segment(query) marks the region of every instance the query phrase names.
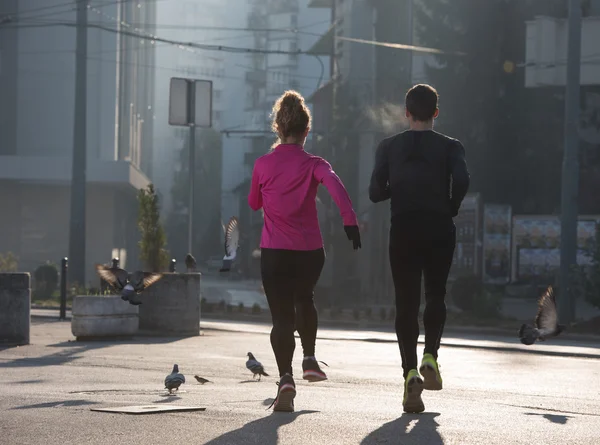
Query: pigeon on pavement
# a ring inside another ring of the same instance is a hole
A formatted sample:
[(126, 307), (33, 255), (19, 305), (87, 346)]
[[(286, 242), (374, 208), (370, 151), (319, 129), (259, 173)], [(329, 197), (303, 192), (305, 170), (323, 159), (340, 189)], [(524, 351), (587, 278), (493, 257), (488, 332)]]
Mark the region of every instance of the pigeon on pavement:
[(137, 298), (144, 290), (162, 278), (162, 274), (154, 273), (148, 273), (141, 271), (137, 271), (131, 274), (124, 270), (119, 268), (110, 268), (104, 265), (96, 264), (96, 269), (99, 276), (117, 291), (121, 293), (121, 298), (133, 305), (139, 305), (143, 303)]
[(195, 272), (196, 268), (197, 265), (196, 260), (192, 255), (191, 253), (188, 253), (185, 258), (185, 263), (187, 268), (187, 272), (189, 273), (191, 272)]
[(246, 368), (253, 373), (253, 380), (258, 374), (260, 382), (261, 376), (269, 376), (265, 371), (263, 365), (259, 362), (256, 359), (252, 353), (248, 351), (248, 359), (246, 363)]
[(178, 390), (180, 385), (185, 383), (185, 379), (184, 375), (179, 372), (178, 364), (174, 364), (172, 372), (165, 379), (165, 387), (171, 395), (173, 390)]
[(551, 285), (544, 294), (540, 298), (538, 304), (538, 311), (535, 320), (535, 325), (523, 324), (519, 331), (520, 341), (526, 345), (531, 345), (538, 341), (544, 341), (548, 338), (555, 337), (565, 330), (565, 326), (558, 323), (558, 315), (554, 293)]
[(204, 378), (200, 377), (197, 375), (194, 376), (194, 377), (200, 384), (204, 385), (206, 383), (211, 383), (210, 381)]
[(219, 272), (228, 272), (231, 270), (231, 266), (236, 257), (239, 244), (240, 235), (239, 228), (239, 220), (234, 216), (231, 217), (225, 230), (225, 255), (223, 259), (223, 265)]

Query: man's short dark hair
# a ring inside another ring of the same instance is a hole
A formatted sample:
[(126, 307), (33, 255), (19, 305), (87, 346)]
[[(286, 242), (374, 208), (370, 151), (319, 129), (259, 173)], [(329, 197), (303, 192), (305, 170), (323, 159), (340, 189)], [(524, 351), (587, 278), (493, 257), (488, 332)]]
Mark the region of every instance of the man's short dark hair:
[(409, 89), (405, 98), (405, 105), (407, 110), (415, 120), (425, 122), (432, 120), (438, 107), (438, 93), (432, 86), (424, 84), (418, 84)]

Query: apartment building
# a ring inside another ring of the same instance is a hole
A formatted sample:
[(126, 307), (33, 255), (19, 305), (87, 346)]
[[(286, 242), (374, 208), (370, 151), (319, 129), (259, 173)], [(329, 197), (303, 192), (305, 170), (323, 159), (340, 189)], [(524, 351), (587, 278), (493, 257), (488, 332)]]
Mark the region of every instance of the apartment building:
[[(29, 0), (26, 7), (17, 1), (1, 2), (0, 14), (10, 15), (11, 19), (0, 26), (0, 135), (0, 204), (6, 211), (0, 212), (0, 252), (13, 251), (19, 258), (19, 269), (30, 272), (46, 261), (58, 262), (68, 254), (71, 168), (72, 164), (75, 80), (75, 7), (58, 0)], [(115, 252), (121, 255), (121, 266), (135, 267), (137, 263), (137, 211), (136, 192), (147, 185), (152, 168), (152, 127), (154, 119), (154, 94), (153, 81), (154, 49), (151, 43), (119, 33), (129, 23), (155, 23), (155, 2), (122, 1), (109, 3), (91, 2), (88, 11), (89, 23), (97, 26), (88, 28), (87, 129), (87, 169), (86, 284), (98, 285), (93, 263), (108, 261)]]

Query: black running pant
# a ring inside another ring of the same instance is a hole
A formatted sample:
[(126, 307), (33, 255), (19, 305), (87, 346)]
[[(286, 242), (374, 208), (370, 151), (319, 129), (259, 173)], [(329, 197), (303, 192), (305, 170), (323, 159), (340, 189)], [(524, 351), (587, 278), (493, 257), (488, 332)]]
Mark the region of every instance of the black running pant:
[(425, 346), (424, 353), (431, 353), (436, 359), (446, 319), (446, 307), (445, 302), (446, 284), (453, 257), (456, 241), (456, 230), (451, 218), (433, 221), (416, 218), (406, 218), (400, 221), (392, 221), (389, 250), (390, 262), (395, 289), (396, 311), (395, 327), (402, 359), (403, 373), (405, 378), (410, 370), (418, 368), (417, 347), (419, 332), (418, 318), (420, 303), (422, 273), (424, 278), (426, 304), (423, 319), (425, 331)]
[(314, 356), (317, 330), (318, 318), (313, 298), (314, 290), (324, 265), (325, 253), (323, 249), (308, 251), (297, 251), (278, 249), (270, 249), (262, 248), (261, 253), (261, 271), (263, 286), (271, 312), (273, 327), (271, 333), (271, 342), (281, 377), (287, 373), (292, 374), (292, 362), (295, 349), (295, 340), (294, 333), (297, 329), (301, 340), (304, 356)]

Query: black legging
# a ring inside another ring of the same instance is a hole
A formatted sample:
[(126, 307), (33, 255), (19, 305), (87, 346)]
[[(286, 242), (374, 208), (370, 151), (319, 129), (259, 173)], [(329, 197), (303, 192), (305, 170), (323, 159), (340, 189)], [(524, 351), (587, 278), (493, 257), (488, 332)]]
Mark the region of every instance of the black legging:
[(426, 305), (423, 317), (425, 332), (425, 347), (424, 352), (432, 354), (436, 359), (446, 319), (446, 307), (445, 302), (446, 284), (453, 257), (456, 241), (456, 231), (451, 219), (438, 220), (434, 222), (412, 218), (397, 222), (392, 222), (389, 248), (390, 262), (395, 289), (396, 309), (395, 327), (402, 359), (403, 373), (405, 378), (410, 370), (418, 368), (417, 347), (419, 332), (418, 318), (420, 303), (422, 272), (424, 277)]
[(261, 271), (263, 286), (271, 313), (273, 325), (271, 333), (271, 342), (281, 377), (287, 373), (292, 374), (292, 362), (295, 349), (294, 331), (297, 330), (301, 339), (304, 356), (314, 356), (317, 330), (318, 318), (313, 298), (314, 290), (321, 273), (324, 264), (325, 254), (323, 249), (308, 251), (297, 251), (278, 249), (270, 249), (262, 248), (261, 253)]

